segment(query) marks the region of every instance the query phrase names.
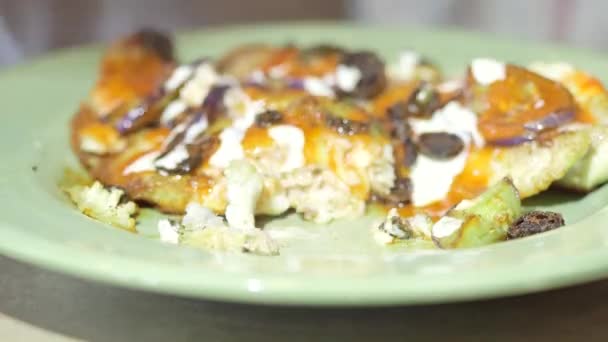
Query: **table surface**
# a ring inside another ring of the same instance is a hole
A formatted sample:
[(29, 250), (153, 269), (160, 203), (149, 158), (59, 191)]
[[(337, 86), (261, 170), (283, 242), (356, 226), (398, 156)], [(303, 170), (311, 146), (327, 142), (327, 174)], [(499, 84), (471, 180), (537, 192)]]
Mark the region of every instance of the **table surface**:
[(102, 341), (168, 341), (197, 340), (220, 341), (278, 341), (288, 339), (292, 341), (334, 341), (341, 340), (358, 341), (398, 339), (433, 340), (449, 337), (451, 341), (491, 340), (496, 341), (521, 339), (561, 341), (565, 340), (606, 341), (608, 337), (608, 281), (595, 282), (590, 284), (536, 294), (493, 300), (441, 305), (385, 308), (336, 308), (332, 309), (260, 306), (212, 302), (147, 293), (99, 284), (48, 271), (0, 256), (0, 334), (4, 340), (67, 341), (83, 340)]

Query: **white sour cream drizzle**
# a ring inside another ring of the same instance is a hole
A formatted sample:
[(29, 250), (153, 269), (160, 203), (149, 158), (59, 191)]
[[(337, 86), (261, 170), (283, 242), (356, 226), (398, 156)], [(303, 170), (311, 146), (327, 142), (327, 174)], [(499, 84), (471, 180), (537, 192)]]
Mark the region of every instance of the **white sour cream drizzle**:
[(451, 187), (454, 177), (461, 173), (465, 166), (468, 155), (469, 146), (473, 144), (480, 147), (484, 144), (483, 138), (477, 128), (477, 115), (457, 102), (450, 102), (444, 107), (434, 113), (431, 119), (409, 119), (412, 129), (416, 135), (433, 132), (445, 132), (457, 135), (464, 141), (465, 147), (460, 154), (448, 160), (438, 160), (419, 154), (410, 172), (410, 178), (413, 184), (412, 202), (414, 206), (424, 206), (445, 198)]
[(488, 85), (494, 82), (506, 79), (506, 65), (503, 63), (492, 59), (482, 58), (477, 58), (472, 61), (471, 66), (471, 71), (474, 78), (479, 84), (484, 85)]

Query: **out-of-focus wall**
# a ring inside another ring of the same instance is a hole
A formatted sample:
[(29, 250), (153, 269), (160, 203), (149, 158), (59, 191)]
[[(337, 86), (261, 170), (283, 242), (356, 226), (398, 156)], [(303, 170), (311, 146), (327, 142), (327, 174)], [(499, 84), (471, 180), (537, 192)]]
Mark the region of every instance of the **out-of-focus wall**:
[(608, 11), (608, 1), (600, 0), (434, 0), (427, 1), (408, 0), (355, 0), (349, 8), (352, 17), (369, 23), (398, 24), (414, 26), (439, 27), (456, 27), (514, 37), (542, 41), (558, 41), (577, 46), (582, 46), (600, 50), (608, 49), (608, 21), (605, 16)]
[(170, 31), (180, 29), (210, 25), (265, 21), (312, 19), (342, 19), (346, 12), (346, 0), (162, 0), (0, 0), (0, 65), (14, 62), (22, 58), (32, 56), (53, 48), (69, 46), (93, 41), (106, 40), (142, 27), (154, 27)]
[(38, 54), (50, 49), (93, 41), (106, 40), (144, 26), (150, 26), (170, 30), (209, 25), (262, 21), (306, 19), (333, 19), (350, 18), (372, 23), (433, 27), (455, 27), (542, 41), (561, 41), (577, 46), (591, 47), (599, 50), (608, 49), (608, 20), (604, 19), (608, 11), (608, 1), (599, 0), (354, 0), (0, 0), (0, 65)]

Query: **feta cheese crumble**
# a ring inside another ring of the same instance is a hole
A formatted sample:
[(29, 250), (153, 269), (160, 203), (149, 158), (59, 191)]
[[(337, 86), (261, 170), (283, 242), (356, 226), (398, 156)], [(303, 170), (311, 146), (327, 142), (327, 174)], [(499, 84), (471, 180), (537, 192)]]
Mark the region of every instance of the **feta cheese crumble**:
[(482, 58), (477, 58), (472, 61), (471, 66), (471, 71), (474, 78), (477, 82), (483, 85), (489, 85), (494, 82), (506, 79), (506, 65), (503, 63), (492, 59)]
[(229, 166), (225, 171), (227, 182), (227, 200), (228, 204), (225, 211), (226, 218), (230, 227), (242, 230), (248, 230), (255, 229), (255, 216), (254, 218), (255, 209), (263, 188), (263, 179), (252, 164), (245, 160), (232, 161)]
[(106, 189), (100, 182), (97, 181), (90, 186), (83, 186), (79, 185), (70, 187), (65, 190), (80, 211), (86, 215), (105, 223), (107, 223), (126, 230), (135, 231), (135, 220), (133, 217), (136, 213), (138, 209), (137, 205), (131, 201), (124, 203), (120, 203), (125, 193), (117, 188)]
[(279, 172), (288, 172), (300, 167), (304, 166), (305, 162), (304, 153), (305, 137), (303, 131), (298, 127), (291, 125), (277, 125), (268, 129), (268, 134), (276, 143), (280, 148), (284, 148), (286, 154), (284, 163), (281, 166)]
[(231, 88), (226, 93), (224, 97), (224, 104), (228, 110), (228, 114), (233, 120), (232, 125), (221, 132), (219, 136), (220, 140), (220, 145), (216, 152), (212, 155), (209, 161), (210, 165), (220, 168), (226, 168), (231, 161), (243, 158), (244, 154), (241, 143), (247, 129), (254, 123), (256, 115), (265, 110), (265, 102), (262, 100), (252, 100), (241, 88)]
[(362, 75), (360, 70), (358, 68), (340, 64), (337, 66), (335, 80), (336, 78), (336, 84), (338, 88), (346, 92), (351, 92), (354, 90), (361, 79)]
[(158, 222), (158, 231), (160, 235), (160, 239), (162, 242), (174, 244), (178, 244), (179, 240), (179, 225), (175, 223), (168, 219), (163, 219)]

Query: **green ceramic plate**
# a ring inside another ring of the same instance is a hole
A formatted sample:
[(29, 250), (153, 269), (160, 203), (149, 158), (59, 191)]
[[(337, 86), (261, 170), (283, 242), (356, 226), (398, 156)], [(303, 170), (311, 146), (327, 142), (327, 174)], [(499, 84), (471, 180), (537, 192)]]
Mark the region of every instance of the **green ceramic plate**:
[[(576, 197), (552, 193), (529, 201), (526, 205), (550, 207), (563, 213), (569, 225), (564, 228), (537, 236), (487, 247), (457, 251), (423, 251), (385, 250), (372, 245), (369, 228), (372, 217), (340, 222), (321, 227), (306, 225), (296, 228), (301, 222), (297, 217), (287, 217), (267, 224), (267, 229), (294, 235), (279, 257), (260, 257), (244, 255), (217, 255), (197, 250), (165, 245), (156, 240), (153, 226), (158, 214), (148, 210), (142, 217), (143, 234), (136, 235), (114, 229), (85, 217), (72, 207), (57, 186), (65, 166), (76, 165), (67, 143), (67, 122), (96, 77), (100, 47), (64, 51), (0, 72), (0, 108), (2, 119), (0, 130), (0, 195), (0, 251), (6, 255), (69, 274), (113, 284), (166, 293), (229, 301), (308, 305), (388, 305), (441, 302), (519, 294), (579, 283), (608, 276), (608, 186), (589, 195)], [(254, 41), (285, 43), (291, 41), (302, 43), (331, 42), (380, 51), (387, 59), (395, 58), (399, 50), (408, 47), (417, 49), (437, 59), (446, 70), (459, 71), (474, 56), (492, 56), (509, 61), (525, 63), (536, 59), (569, 61), (601, 77), (608, 77), (608, 64), (603, 57), (588, 52), (534, 44), (498, 40), (494, 38), (455, 32), (431, 32), (317, 23), (310, 24), (238, 27), (182, 35), (178, 40), (179, 53), (186, 60), (202, 55), (216, 55), (237, 44)]]

